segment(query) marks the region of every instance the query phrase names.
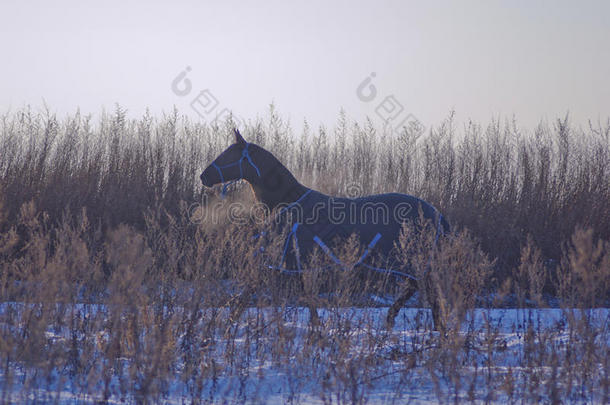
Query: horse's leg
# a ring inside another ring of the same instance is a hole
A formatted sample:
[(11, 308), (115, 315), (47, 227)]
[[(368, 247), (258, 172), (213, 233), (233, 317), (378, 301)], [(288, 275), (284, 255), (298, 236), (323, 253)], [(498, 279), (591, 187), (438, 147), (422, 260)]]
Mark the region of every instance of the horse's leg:
[(311, 288), (311, 286), (308, 286), (303, 276), (301, 276), (301, 287), (304, 294), (305, 295), (301, 298), (301, 302), (306, 305), (309, 311), (310, 319), (310, 323), (313, 327), (319, 325), (319, 318), (317, 310), (317, 307), (315, 303), (315, 298), (316, 294)]
[(440, 292), (437, 290), (438, 286), (438, 283), (435, 283), (431, 276), (427, 275), (425, 283), (427, 290), (428, 300), (431, 306), (432, 315), (433, 321), (433, 330), (440, 332), (445, 332), (445, 327), (442, 314), (442, 305), (440, 296)]
[(317, 307), (315, 303), (315, 293), (308, 288), (306, 286), (302, 278), (304, 297), (300, 300), (308, 307), (310, 318), (310, 323), (313, 327), (319, 325), (319, 318), (317, 310)]
[(405, 290), (400, 295), (389, 309), (387, 315), (386, 322), (388, 329), (392, 329), (395, 323), (395, 319), (398, 314), (400, 310), (405, 304), (413, 295), (417, 289), (417, 281), (408, 278), (408, 283)]
[(316, 306), (312, 303), (310, 302), (308, 305), (309, 312), (310, 316), (310, 324), (313, 326), (318, 326), (320, 323), (319, 317)]
[(440, 332), (444, 332), (445, 329), (441, 314), (441, 306), (438, 298), (434, 297), (431, 301), (432, 312), (433, 322), (433, 326), (434, 330)]

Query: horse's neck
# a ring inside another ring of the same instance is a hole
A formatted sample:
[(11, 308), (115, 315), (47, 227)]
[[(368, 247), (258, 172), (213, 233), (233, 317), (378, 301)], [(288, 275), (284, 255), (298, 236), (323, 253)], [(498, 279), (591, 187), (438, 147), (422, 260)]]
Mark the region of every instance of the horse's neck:
[(298, 182), (288, 169), (280, 164), (267, 172), (263, 171), (262, 178), (253, 180), (251, 184), (258, 201), (266, 205), (271, 210), (282, 204), (289, 204), (298, 200), (309, 189)]

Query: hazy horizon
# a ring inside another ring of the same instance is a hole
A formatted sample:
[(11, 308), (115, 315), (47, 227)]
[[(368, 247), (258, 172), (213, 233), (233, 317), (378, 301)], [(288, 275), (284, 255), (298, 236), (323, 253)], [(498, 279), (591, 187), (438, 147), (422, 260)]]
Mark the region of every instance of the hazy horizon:
[[(580, 125), (610, 117), (610, 54), (608, 50), (610, 3), (599, 1), (576, 3), (564, 1), (514, 2), (481, 1), (420, 3), (391, 1), (375, 2), (310, 2), (306, 4), (217, 2), (140, 3), (111, 1), (97, 5), (74, 1), (34, 2), (3, 2), (0, 6), (0, 43), (7, 56), (0, 66), (0, 110), (18, 109), (27, 104), (40, 109), (44, 104), (61, 115), (79, 110), (96, 115), (119, 104), (136, 118), (148, 108), (154, 115), (171, 111), (175, 104), (180, 113), (205, 122), (228, 111), (247, 120), (267, 116), (269, 105), (273, 101), (280, 115), (298, 128), (306, 118), (312, 127), (334, 125), (342, 108), (349, 119), (363, 121), (367, 116), (379, 121), (384, 114), (398, 124), (403, 118), (419, 120), (426, 127), (437, 125), (454, 110), (458, 123), (472, 120), (481, 124), (515, 117), (520, 126), (531, 129), (542, 121), (551, 121), (569, 112), (573, 123)], [(191, 85), (177, 78), (184, 71)]]

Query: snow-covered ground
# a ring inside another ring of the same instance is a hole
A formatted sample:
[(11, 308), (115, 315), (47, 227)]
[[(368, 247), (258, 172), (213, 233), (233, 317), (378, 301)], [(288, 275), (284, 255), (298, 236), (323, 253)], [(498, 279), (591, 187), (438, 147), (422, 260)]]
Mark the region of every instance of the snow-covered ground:
[[(202, 309), (197, 324), (185, 325), (189, 318), (178, 309), (171, 310), (167, 342), (156, 348), (149, 347), (157, 330), (144, 328), (134, 348), (122, 350), (120, 357), (110, 358), (108, 348), (114, 333), (109, 321), (110, 313), (106, 307), (80, 304), (61, 313), (71, 314), (72, 324), (60, 320), (43, 332), (42, 347), (32, 348), (31, 358), (24, 358), (25, 351), (5, 349), (8, 344), (16, 345), (21, 333), (35, 333), (16, 321), (23, 320), (28, 304), (5, 303), (0, 306), (0, 328), (3, 346), (0, 370), (0, 395), (3, 402), (93, 403), (105, 398), (112, 403), (149, 401), (181, 404), (196, 401), (219, 403), (366, 403), (389, 404), (471, 401), (489, 403), (555, 401), (582, 403), (601, 403), (608, 398), (610, 342), (610, 310), (514, 309), (476, 309), (461, 325), (461, 329), (442, 336), (430, 328), (430, 312), (424, 309), (404, 308), (397, 318), (395, 327), (390, 332), (384, 327), (386, 308), (340, 308), (320, 310), (321, 326), (311, 327), (307, 308), (253, 308), (246, 310), (236, 324), (206, 329), (206, 319), (228, 319), (228, 309)], [(79, 323), (92, 322), (82, 337), (74, 325), (75, 317)], [(142, 352), (155, 360), (137, 358)]]

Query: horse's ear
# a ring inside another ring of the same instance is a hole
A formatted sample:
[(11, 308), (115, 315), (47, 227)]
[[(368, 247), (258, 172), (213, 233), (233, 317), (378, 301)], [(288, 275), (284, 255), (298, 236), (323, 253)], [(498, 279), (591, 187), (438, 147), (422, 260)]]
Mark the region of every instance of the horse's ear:
[(235, 139), (237, 144), (245, 144), (246, 142), (245, 140), (240, 133), (238, 129), (234, 129)]

